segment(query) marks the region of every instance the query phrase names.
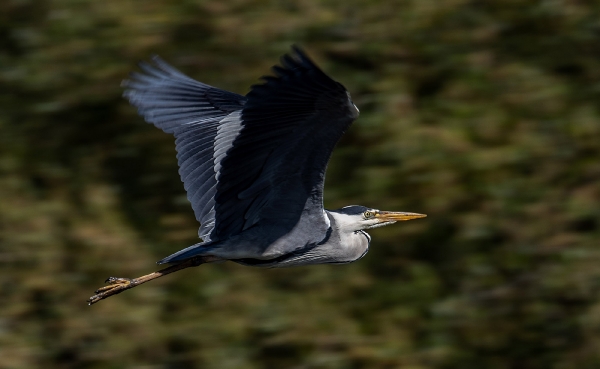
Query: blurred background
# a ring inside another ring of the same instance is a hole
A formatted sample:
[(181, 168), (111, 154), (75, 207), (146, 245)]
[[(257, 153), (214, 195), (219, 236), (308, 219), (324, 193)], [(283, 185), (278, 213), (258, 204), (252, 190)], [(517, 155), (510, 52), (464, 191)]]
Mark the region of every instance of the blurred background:
[[(215, 0), (5, 0), (0, 3), (0, 368), (212, 368), (467, 369), (600, 368), (600, 3), (582, 0), (410, 0), (398, 1), (344, 0), (301, 1)], [(107, 276), (135, 277), (155, 270), (155, 261), (197, 241), (197, 225), (179, 179), (172, 137), (145, 123), (121, 96), (120, 83), (138, 63), (156, 53), (191, 77), (244, 95), (293, 43), (303, 46), (328, 74), (348, 87), (362, 115), (338, 145), (327, 173), (325, 206), (331, 209), (356, 203), (377, 208), (425, 213), (430, 217), (372, 231), (373, 240), (369, 254), (357, 264), (263, 270), (226, 263), (185, 270), (88, 307), (86, 300)]]

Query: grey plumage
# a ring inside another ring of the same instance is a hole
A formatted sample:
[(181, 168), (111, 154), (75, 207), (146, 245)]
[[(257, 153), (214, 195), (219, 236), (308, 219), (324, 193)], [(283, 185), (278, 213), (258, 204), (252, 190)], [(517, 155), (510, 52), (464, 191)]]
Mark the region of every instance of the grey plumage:
[(199, 234), (203, 241), (162, 259), (159, 263), (177, 263), (196, 256), (211, 256), (253, 266), (286, 266), (325, 263), (346, 263), (359, 259), (367, 252), (370, 238), (364, 229), (423, 216), (419, 214), (383, 212), (359, 206), (352, 206), (333, 211), (323, 210), (323, 185), (326, 167), (335, 144), (358, 116), (358, 111), (345, 88), (322, 72), (299, 48), (294, 47), (292, 53), (281, 58), (281, 66), (273, 67), (274, 76), (263, 76), (264, 83), (253, 86), (246, 96), (224, 91), (189, 78), (156, 56), (150, 64), (141, 64), (142, 73), (134, 73), (125, 83), (125, 95), (147, 121), (175, 137), (180, 175), (197, 220), (201, 223)]

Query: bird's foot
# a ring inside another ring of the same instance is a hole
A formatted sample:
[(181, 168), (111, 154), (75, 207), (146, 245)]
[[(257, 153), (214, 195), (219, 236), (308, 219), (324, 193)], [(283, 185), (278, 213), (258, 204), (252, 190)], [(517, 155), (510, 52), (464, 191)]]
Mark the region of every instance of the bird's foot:
[(108, 285), (99, 288), (95, 291), (95, 295), (88, 299), (88, 304), (91, 305), (101, 300), (113, 295), (123, 292), (123, 291), (134, 287), (138, 284), (135, 279), (122, 278), (116, 277), (108, 277), (105, 281)]
[(106, 286), (100, 287), (97, 291), (96, 289), (95, 293), (99, 293), (107, 291), (109, 291), (116, 288), (123, 289), (133, 283), (133, 280), (128, 278), (112, 277), (108, 277), (104, 282), (109, 284)]

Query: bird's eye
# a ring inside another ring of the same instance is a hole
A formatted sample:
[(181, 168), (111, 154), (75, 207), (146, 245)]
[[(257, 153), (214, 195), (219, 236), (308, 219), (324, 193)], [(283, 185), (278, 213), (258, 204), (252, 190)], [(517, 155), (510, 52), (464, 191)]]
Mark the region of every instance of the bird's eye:
[(367, 219), (372, 218), (374, 215), (374, 213), (370, 211), (365, 211), (363, 214), (364, 218)]

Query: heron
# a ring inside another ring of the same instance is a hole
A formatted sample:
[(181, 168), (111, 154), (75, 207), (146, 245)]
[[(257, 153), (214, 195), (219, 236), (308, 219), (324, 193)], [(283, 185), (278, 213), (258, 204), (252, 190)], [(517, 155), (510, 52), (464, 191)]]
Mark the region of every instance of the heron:
[(230, 92), (196, 81), (176, 69), (157, 56), (147, 63), (140, 63), (141, 72), (134, 72), (124, 83), (124, 95), (146, 121), (175, 137), (179, 173), (196, 218), (200, 224), (198, 235), (201, 241), (162, 259), (157, 264), (172, 264), (159, 271), (133, 279), (109, 277), (88, 301), (90, 305), (108, 297), (182, 269), (208, 263), (227, 261), (255, 267), (287, 267), (317, 264), (345, 264), (360, 260), (367, 252), (372, 239), (366, 230), (427, 216), (419, 213), (380, 210), (358, 205), (347, 206), (336, 210), (325, 210), (323, 203), (323, 191), (326, 168), (335, 145), (358, 116), (359, 111), (345, 87), (328, 76), (298, 46), (292, 46), (292, 50), (280, 58), (280, 65), (272, 66), (272, 75), (262, 77), (262, 83), (253, 85), (245, 96)]

